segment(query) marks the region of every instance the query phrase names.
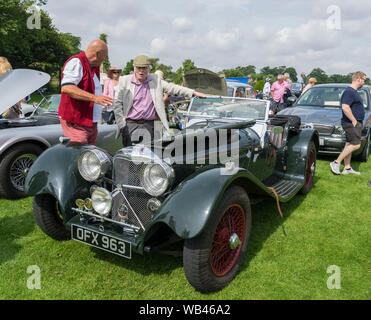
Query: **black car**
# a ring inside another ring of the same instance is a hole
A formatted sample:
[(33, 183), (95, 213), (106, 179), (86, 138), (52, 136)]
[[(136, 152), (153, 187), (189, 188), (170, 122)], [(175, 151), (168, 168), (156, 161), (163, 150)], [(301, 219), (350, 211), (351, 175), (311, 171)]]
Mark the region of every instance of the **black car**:
[[(319, 132), (320, 138), (320, 146), (319, 153), (326, 154), (337, 154), (341, 152), (346, 142), (345, 133), (341, 125), (342, 112), (340, 100), (344, 90), (350, 85), (346, 84), (321, 84), (313, 87), (304, 92), (294, 104), (291, 108), (287, 108), (279, 112), (280, 115), (295, 115), (301, 118), (302, 127), (314, 127)], [(361, 148), (353, 153), (360, 161), (368, 161), (371, 125), (371, 99), (369, 87), (364, 86), (358, 90), (362, 98), (365, 110), (365, 117), (363, 123), (363, 128), (361, 142)]]

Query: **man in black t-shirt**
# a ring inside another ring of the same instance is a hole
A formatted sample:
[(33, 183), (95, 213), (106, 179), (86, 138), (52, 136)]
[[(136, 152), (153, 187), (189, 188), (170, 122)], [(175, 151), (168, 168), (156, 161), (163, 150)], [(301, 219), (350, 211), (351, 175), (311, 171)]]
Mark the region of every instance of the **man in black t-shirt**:
[(364, 84), (366, 80), (366, 75), (362, 72), (358, 71), (353, 74), (351, 86), (345, 90), (341, 98), (342, 116), (341, 123), (346, 135), (346, 143), (344, 148), (337, 159), (329, 164), (334, 174), (340, 174), (340, 164), (344, 159), (344, 169), (341, 174), (354, 174), (358, 175), (361, 173), (351, 169), (351, 157), (353, 152), (360, 148), (362, 132), (362, 124), (364, 119), (365, 113), (362, 99), (358, 91)]

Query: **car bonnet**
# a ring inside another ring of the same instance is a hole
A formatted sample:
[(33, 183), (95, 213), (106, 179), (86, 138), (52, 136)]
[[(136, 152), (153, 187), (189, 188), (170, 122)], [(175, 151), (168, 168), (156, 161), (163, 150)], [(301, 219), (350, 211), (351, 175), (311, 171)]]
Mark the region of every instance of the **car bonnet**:
[(46, 84), (50, 81), (50, 76), (44, 72), (28, 69), (18, 69), (7, 72), (0, 76), (0, 114), (18, 102), (38, 89)]
[(183, 74), (183, 80), (184, 86), (209, 95), (228, 96), (228, 92), (226, 80), (224, 75), (215, 73), (209, 70), (200, 68), (196, 68), (188, 71)]

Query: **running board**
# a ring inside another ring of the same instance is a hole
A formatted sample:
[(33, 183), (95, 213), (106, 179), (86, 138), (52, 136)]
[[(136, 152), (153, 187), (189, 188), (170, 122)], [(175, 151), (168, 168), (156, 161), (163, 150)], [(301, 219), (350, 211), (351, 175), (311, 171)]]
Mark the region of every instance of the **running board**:
[(290, 180), (282, 180), (271, 186), (270, 187), (270, 188), (274, 188), (275, 191), (280, 198), (280, 201), (288, 200), (292, 196), (296, 194), (302, 187), (302, 183), (296, 181)]

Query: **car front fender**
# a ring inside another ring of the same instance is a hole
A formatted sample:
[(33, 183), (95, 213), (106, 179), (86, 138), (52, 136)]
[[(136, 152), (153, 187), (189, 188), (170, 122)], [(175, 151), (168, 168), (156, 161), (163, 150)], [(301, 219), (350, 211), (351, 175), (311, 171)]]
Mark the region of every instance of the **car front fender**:
[(67, 209), (72, 207), (72, 202), (79, 196), (84, 195), (89, 196), (90, 183), (82, 178), (78, 170), (77, 161), (79, 155), (84, 149), (80, 147), (72, 147), (61, 144), (59, 144), (48, 149), (39, 156), (31, 167), (25, 182), (25, 193), (29, 196), (35, 196), (41, 194), (50, 194), (58, 201), (60, 210), (65, 221), (68, 221), (72, 216), (71, 212)]
[(287, 163), (287, 170), (286, 174), (299, 181), (304, 183), (305, 175), (308, 153), (308, 149), (310, 141), (313, 141), (316, 147), (317, 153), (319, 149), (319, 136), (317, 131), (312, 129), (304, 129), (290, 139), (288, 143), (288, 148), (287, 152), (288, 156)]
[(189, 239), (198, 236), (207, 224), (211, 215), (212, 215), (228, 186), (232, 184), (238, 184), (245, 188), (248, 194), (261, 194), (273, 197), (273, 195), (256, 177), (246, 170), (240, 168), (232, 175), (225, 175), (221, 174), (221, 168), (215, 168), (199, 172), (194, 174), (180, 184), (164, 202), (159, 209), (151, 223), (146, 228), (146, 232), (144, 244), (152, 233), (150, 229), (160, 223), (163, 223), (170, 227), (178, 236), (184, 239)]

